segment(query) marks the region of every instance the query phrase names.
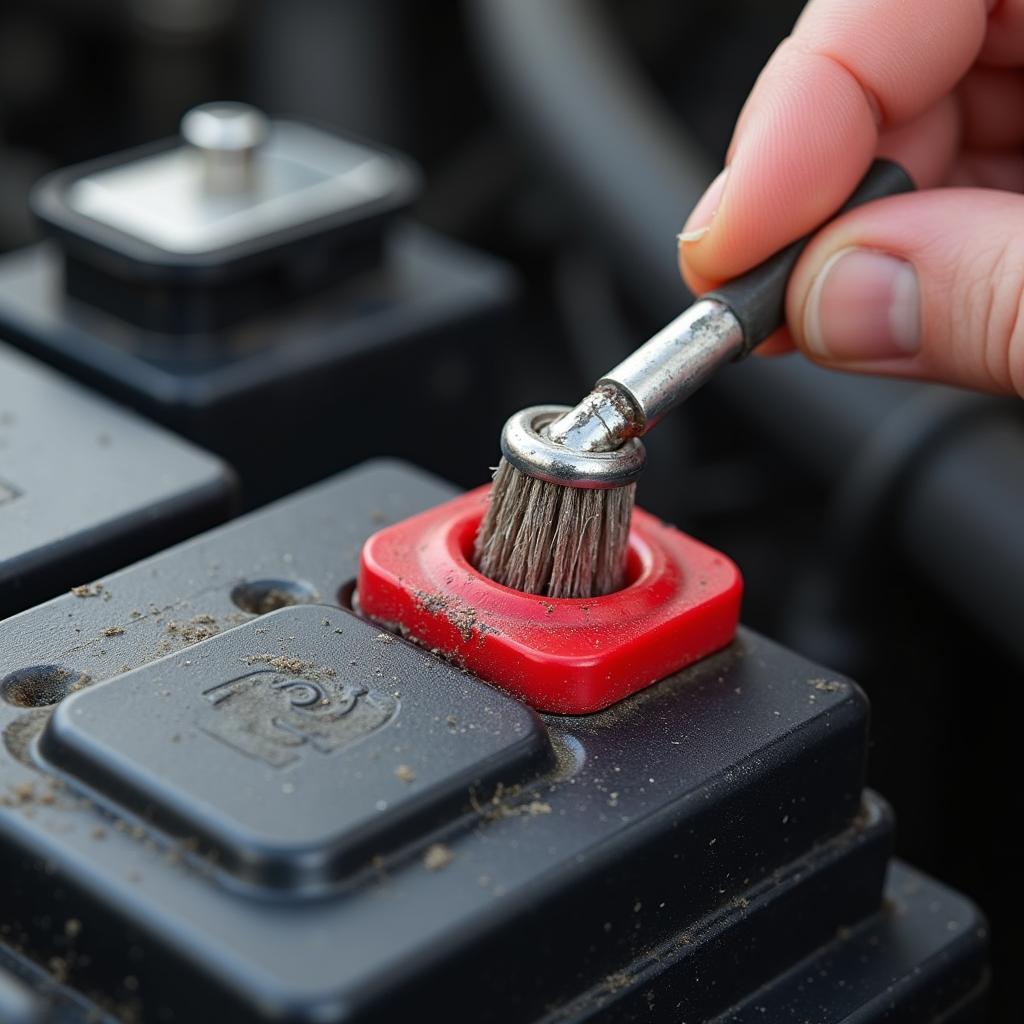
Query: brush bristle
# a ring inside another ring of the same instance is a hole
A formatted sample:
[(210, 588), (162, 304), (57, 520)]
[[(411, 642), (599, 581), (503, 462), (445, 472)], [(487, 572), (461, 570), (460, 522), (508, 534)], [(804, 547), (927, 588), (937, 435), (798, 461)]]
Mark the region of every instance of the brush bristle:
[(513, 589), (554, 598), (584, 598), (600, 596), (622, 588), (625, 582), (626, 558), (630, 522), (635, 496), (635, 484), (609, 489), (584, 489), (544, 482), (522, 473), (502, 458), (495, 473), (488, 509), (477, 535), (473, 563), (482, 574)]

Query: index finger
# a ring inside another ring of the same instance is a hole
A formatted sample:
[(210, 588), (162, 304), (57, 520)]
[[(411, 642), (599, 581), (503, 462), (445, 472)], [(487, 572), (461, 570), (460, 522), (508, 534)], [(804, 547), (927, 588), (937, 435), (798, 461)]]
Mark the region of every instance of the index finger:
[(996, 0), (811, 0), (790, 36), (776, 51), (759, 78), (741, 114), (727, 160), (728, 170), (708, 232), (694, 241), (683, 241), (681, 257), (696, 277), (723, 281), (747, 270), (830, 217), (853, 190), (877, 152), (879, 133), (908, 123), (936, 104), (967, 72), (984, 44), (988, 10)]

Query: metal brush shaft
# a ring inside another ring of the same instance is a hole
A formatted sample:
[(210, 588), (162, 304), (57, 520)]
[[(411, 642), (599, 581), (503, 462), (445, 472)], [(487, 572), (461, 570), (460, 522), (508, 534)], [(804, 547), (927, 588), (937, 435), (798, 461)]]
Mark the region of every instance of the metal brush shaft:
[(539, 406), (520, 411), (508, 420), (501, 434), (502, 456), (522, 473), (545, 482), (585, 489), (613, 489), (636, 482), (645, 464), (645, 448), (638, 438), (706, 381), (723, 364), (739, 356), (745, 349), (744, 331), (738, 319), (725, 304), (708, 298), (693, 305), (597, 382), (596, 387), (574, 409), (561, 406)]
[[(643, 462), (639, 439), (673, 408), (700, 387), (720, 366), (749, 353), (783, 323), (787, 281), (812, 235), (807, 234), (748, 272), (698, 301), (597, 382), (593, 391), (576, 407), (547, 419), (538, 416), (539, 409), (527, 410), (510, 420), (502, 437), (503, 455), (523, 472), (541, 479), (581, 487), (613, 487), (636, 479)], [(900, 165), (877, 159), (839, 213), (876, 199), (912, 190), (913, 182)]]
[(736, 358), (745, 348), (743, 328), (729, 308), (719, 301), (705, 299), (694, 304), (598, 381), (593, 391), (572, 410), (551, 423), (546, 434), (552, 441), (576, 452), (605, 452), (615, 450), (627, 439), (645, 434), (668, 412), (700, 387), (721, 365)]

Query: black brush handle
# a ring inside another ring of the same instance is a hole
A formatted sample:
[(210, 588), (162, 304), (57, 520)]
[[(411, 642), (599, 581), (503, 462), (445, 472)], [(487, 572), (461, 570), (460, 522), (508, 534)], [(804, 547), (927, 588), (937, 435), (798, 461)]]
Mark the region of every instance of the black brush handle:
[[(788, 246), (750, 271), (702, 297), (715, 300), (727, 306), (743, 327), (744, 347), (739, 357), (745, 356), (785, 322), (784, 307), (787, 284), (799, 257), (816, 231), (812, 232)], [(914, 191), (915, 185), (907, 172), (896, 163), (886, 160), (876, 160), (860, 183), (835, 216), (879, 198)]]

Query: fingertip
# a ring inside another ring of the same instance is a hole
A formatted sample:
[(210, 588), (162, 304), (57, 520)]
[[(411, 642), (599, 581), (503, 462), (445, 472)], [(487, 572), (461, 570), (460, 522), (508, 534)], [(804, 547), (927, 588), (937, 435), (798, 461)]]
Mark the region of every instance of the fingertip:
[(689, 246), (679, 245), (678, 260), (680, 272), (686, 286), (693, 295), (701, 295), (717, 286), (720, 282), (703, 276), (695, 271), (689, 259)]
[(689, 215), (682, 230), (677, 237), (680, 246), (696, 243), (706, 236), (710, 230), (713, 221), (722, 203), (728, 178), (728, 166), (720, 171), (708, 186), (702, 196)]
[[(750, 269), (833, 214), (857, 184), (874, 155), (877, 139), (875, 120), (863, 93), (854, 80), (833, 62), (795, 47), (782, 47), (762, 75), (734, 149), (727, 179), (707, 234), (685, 244), (687, 265), (696, 276), (723, 281)], [(686, 228), (700, 226), (695, 216)]]

